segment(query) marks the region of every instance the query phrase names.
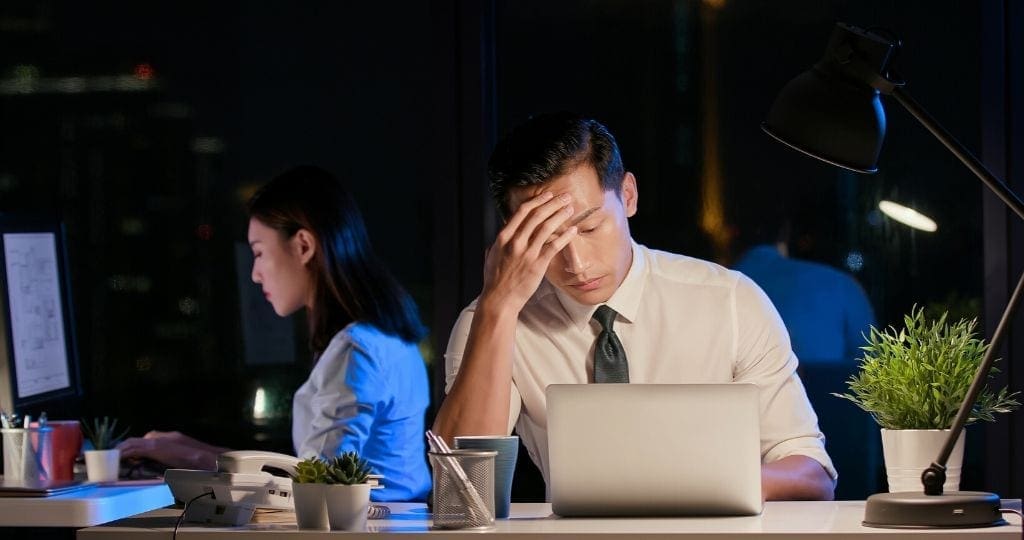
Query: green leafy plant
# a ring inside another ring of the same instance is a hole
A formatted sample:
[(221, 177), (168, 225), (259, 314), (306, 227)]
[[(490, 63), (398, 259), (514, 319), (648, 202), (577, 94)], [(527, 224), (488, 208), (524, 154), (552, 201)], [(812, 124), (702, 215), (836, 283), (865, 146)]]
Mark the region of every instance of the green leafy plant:
[(325, 484), (332, 483), (328, 474), (328, 463), (324, 460), (318, 457), (314, 457), (300, 461), (296, 465), (296, 472), (292, 477), (293, 481), (299, 483), (316, 483)]
[(114, 448), (129, 433), (129, 427), (125, 427), (122, 431), (117, 432), (118, 419), (105, 416), (101, 418), (98, 417), (94, 418), (91, 423), (82, 418), (80, 423), (84, 436), (92, 443), (94, 450), (106, 450)]
[(331, 483), (336, 484), (353, 485), (366, 483), (372, 471), (369, 465), (365, 459), (361, 459), (355, 451), (343, 453), (342, 455), (331, 458), (328, 463), (328, 474), (331, 479)]
[[(850, 401), (869, 413), (881, 427), (889, 429), (946, 429), (950, 427), (989, 345), (976, 336), (977, 319), (962, 319), (953, 325), (947, 324), (947, 312), (929, 323), (925, 318), (923, 309), (915, 307), (904, 318), (905, 328), (899, 331), (892, 327), (880, 331), (872, 326), (860, 360), (859, 371), (847, 381), (849, 393), (833, 395)], [(1008, 393), (1006, 387), (996, 392), (986, 387), (981, 391), (967, 420), (968, 425), (978, 420), (994, 421), (994, 414), (1010, 412), (1021, 405), (1016, 399), (1018, 392)]]

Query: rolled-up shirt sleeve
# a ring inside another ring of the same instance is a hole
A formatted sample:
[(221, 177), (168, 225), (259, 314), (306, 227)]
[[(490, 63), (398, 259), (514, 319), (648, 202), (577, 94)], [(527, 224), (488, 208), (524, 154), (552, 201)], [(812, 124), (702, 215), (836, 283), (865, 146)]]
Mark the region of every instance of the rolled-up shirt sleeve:
[(769, 463), (791, 455), (803, 455), (818, 461), (834, 480), (838, 474), (824, 447), (825, 438), (818, 426), (817, 418), (796, 371), (799, 362), (792, 350), (789, 337), (779, 314), (763, 291), (747, 277), (741, 275), (735, 289), (734, 302), (735, 354), (734, 381), (755, 383), (759, 388), (762, 462)]
[[(474, 301), (462, 311), (451, 332), (445, 354), (445, 394), (450, 391), (457, 377), (468, 339), (477, 303)], [(506, 434), (510, 434), (515, 426), (521, 410), (522, 400), (519, 392), (514, 382), (510, 381), (511, 391), (508, 424)]]

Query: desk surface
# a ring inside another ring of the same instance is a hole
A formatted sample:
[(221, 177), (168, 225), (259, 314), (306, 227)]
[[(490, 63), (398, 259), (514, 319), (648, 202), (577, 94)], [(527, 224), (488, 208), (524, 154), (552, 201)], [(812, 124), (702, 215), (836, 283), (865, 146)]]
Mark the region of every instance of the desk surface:
[[(661, 539), (714, 540), (760, 536), (779, 539), (796, 537), (800, 540), (827, 539), (847, 539), (855, 535), (869, 535), (874, 540), (923, 536), (931, 540), (954, 540), (969, 534), (988, 539), (1020, 540), (1022, 521), (1015, 515), (1008, 515), (1010, 526), (964, 530), (913, 530), (875, 529), (862, 527), (864, 501), (841, 501), (837, 502), (768, 502), (761, 516), (716, 518), (643, 518), (623, 519), (560, 518), (551, 514), (550, 503), (516, 503), (512, 505), (511, 519), (497, 520), (494, 530), (480, 534), (504, 539), (535, 539), (542, 536), (583, 537), (594, 535), (603, 540), (655, 535)], [(435, 539), (450, 538), (474, 533), (431, 529), (430, 516), (423, 504), (396, 503), (387, 505), (393, 510), (390, 520), (369, 520), (367, 533), (347, 533), (345, 538), (407, 538), (411, 534), (428, 534)], [(161, 509), (101, 526), (78, 530), (80, 540), (121, 540), (143, 536), (168, 538), (180, 510)], [(283, 512), (278, 523), (253, 523), (235, 528), (183, 523), (177, 534), (179, 538), (199, 538), (211, 540), (241, 533), (256, 538), (271, 537), (277, 539), (329, 534), (325, 531), (298, 531), (293, 521)], [(1007, 501), (1007, 506), (1020, 509), (1020, 500)]]
[(100, 486), (48, 497), (0, 497), (0, 526), (13, 527), (87, 527), (131, 516), (173, 504), (174, 500), (165, 483), (145, 485), (122, 485)]

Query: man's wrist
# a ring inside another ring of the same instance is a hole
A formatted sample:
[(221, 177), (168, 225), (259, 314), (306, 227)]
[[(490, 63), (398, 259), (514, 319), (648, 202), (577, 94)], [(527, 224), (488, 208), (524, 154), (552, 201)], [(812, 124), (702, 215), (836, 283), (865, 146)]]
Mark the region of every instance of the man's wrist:
[(506, 295), (484, 292), (478, 301), (474, 316), (476, 318), (482, 317), (493, 322), (512, 321), (516, 321), (521, 310), (522, 306), (512, 300)]

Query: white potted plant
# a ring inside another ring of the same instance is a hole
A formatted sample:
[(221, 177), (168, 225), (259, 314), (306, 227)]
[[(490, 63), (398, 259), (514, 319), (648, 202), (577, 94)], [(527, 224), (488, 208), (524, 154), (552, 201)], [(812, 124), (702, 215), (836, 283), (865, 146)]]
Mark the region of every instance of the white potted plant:
[(299, 462), (296, 466), (296, 472), (292, 477), (292, 492), (297, 524), (299, 529), (328, 530), (328, 518), (326, 500), (326, 489), (330, 481), (327, 471), (327, 462), (319, 458), (310, 458)]
[(124, 428), (120, 433), (116, 432), (118, 419), (105, 416), (101, 418), (94, 418), (91, 423), (82, 418), (81, 425), (84, 436), (92, 444), (92, 449), (84, 451), (88, 481), (96, 482), (112, 482), (118, 479), (120, 459), (120, 452), (115, 446), (127, 435), (129, 428)]
[(356, 452), (347, 452), (329, 459), (327, 468), (330, 482), (326, 492), (328, 518), (331, 530), (354, 531), (362, 531), (366, 529), (367, 516), (369, 510), (371, 485), (368, 478), (372, 471), (366, 460), (360, 458)]
[[(937, 456), (989, 345), (976, 336), (976, 318), (947, 325), (947, 313), (932, 322), (926, 321), (923, 309), (914, 307), (904, 318), (904, 328), (898, 331), (893, 326), (881, 331), (872, 327), (856, 374), (848, 381), (849, 393), (834, 395), (851, 401), (870, 414), (881, 427), (883, 450), (890, 492), (922, 490), (920, 474)], [(968, 425), (978, 420), (993, 421), (995, 413), (1007, 413), (1019, 407), (1015, 394), (1003, 388), (997, 392), (985, 387), (979, 395), (967, 421)], [(958, 491), (963, 455), (963, 430), (947, 462), (945, 491)]]

